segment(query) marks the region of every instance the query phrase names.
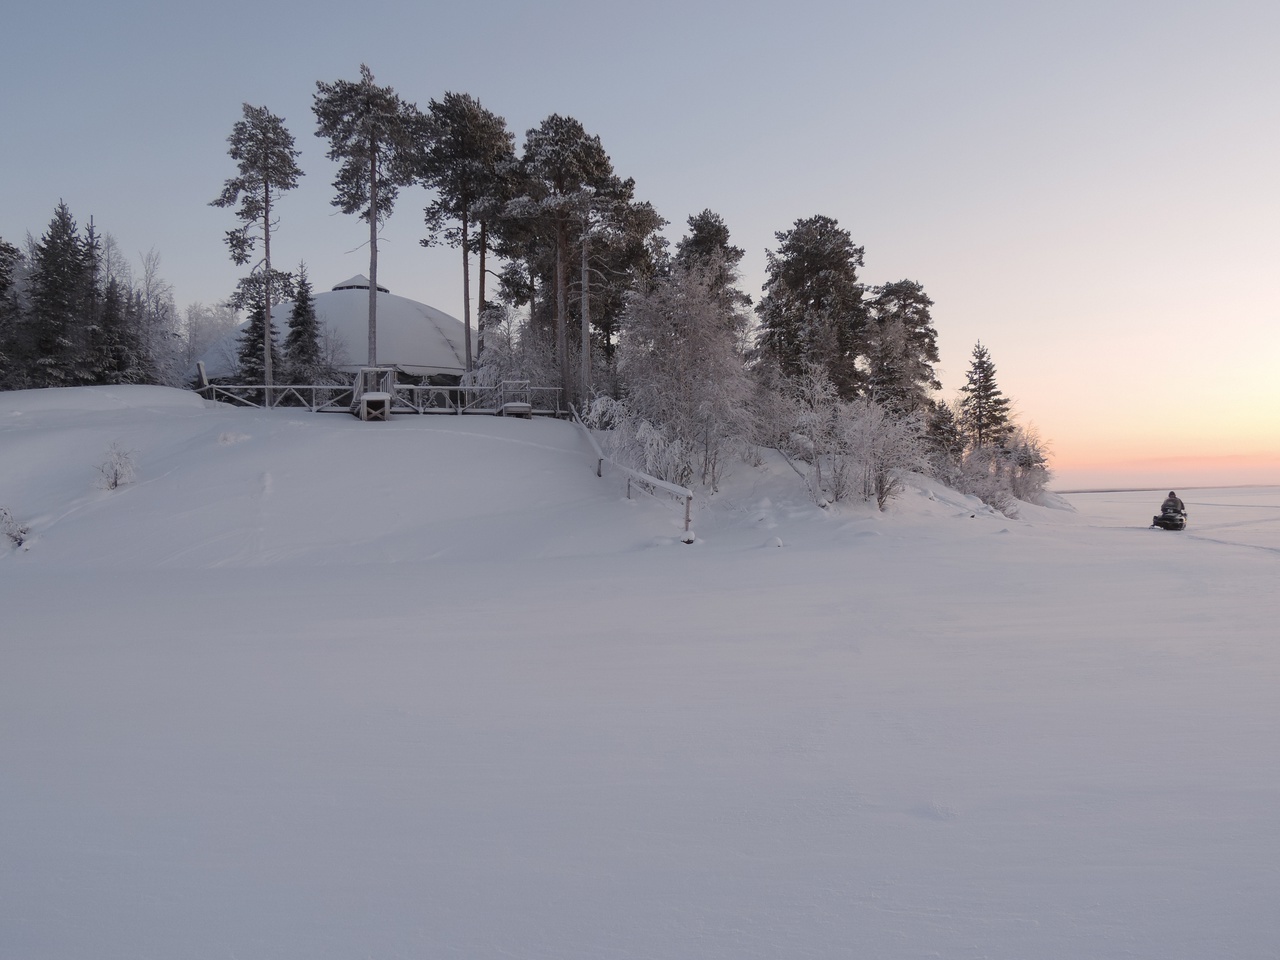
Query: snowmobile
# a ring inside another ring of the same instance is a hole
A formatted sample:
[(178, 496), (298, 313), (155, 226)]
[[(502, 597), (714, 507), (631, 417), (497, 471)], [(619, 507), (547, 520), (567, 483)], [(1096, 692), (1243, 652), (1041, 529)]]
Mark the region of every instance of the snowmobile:
[(1163, 511), (1158, 515), (1153, 517), (1152, 526), (1165, 530), (1180, 531), (1186, 528), (1187, 517), (1186, 513), (1175, 509)]

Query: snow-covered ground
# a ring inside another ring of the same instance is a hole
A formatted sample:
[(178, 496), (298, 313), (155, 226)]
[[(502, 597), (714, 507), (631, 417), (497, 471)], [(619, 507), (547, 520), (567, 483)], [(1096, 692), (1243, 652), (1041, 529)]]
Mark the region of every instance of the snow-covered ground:
[[(0, 952), (13, 958), (555, 958), (1276, 958), (1280, 928), (1280, 487), (1182, 491), (1192, 523), (1183, 534), (1146, 528), (1164, 491), (1071, 495), (1072, 510), (1029, 507), (1014, 521), (922, 480), (882, 515), (861, 505), (818, 510), (785, 463), (738, 468), (719, 496), (695, 507), (696, 543), (683, 546), (677, 503), (626, 498), (623, 480), (597, 477), (585, 439), (563, 422), (409, 417), (374, 425), (338, 415), (214, 408), (176, 390), (104, 389), (0, 394), (0, 504), (30, 530), (23, 549), (0, 540)], [(108, 492), (94, 485), (111, 443), (134, 453), (136, 482)]]

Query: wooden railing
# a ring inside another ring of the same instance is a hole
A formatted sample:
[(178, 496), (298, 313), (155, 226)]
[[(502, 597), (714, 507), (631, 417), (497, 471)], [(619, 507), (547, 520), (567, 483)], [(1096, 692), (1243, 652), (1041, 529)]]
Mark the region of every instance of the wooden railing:
[(611, 468), (627, 477), (627, 498), (631, 499), (632, 485), (636, 484), (650, 494), (664, 493), (684, 502), (684, 535), (681, 540), (686, 543), (691, 543), (695, 540), (691, 530), (691, 511), (694, 494), (690, 489), (673, 484), (619, 463), (606, 455), (603, 451), (591, 430), (587, 427), (578, 414), (577, 410), (571, 404), (570, 409), (573, 419), (587, 438), (597, 458), (597, 476), (602, 478), (604, 465), (609, 464)]
[[(528, 404), (531, 414), (543, 416), (564, 416), (569, 412), (562, 407), (560, 388), (534, 387), (523, 381), (507, 382), (492, 386), (443, 386), (395, 384), (392, 413), (441, 414), (497, 414), (509, 403)], [(265, 384), (226, 384), (208, 383), (197, 388), (196, 392), (207, 399), (253, 408), (300, 407), (315, 412), (350, 412), (356, 399), (354, 387), (329, 384), (272, 384), (269, 389)]]

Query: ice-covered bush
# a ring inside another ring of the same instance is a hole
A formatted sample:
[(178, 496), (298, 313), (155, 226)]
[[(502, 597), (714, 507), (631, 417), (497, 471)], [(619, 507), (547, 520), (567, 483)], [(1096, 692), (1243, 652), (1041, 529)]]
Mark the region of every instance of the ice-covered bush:
[(18, 522), (7, 508), (0, 506), (0, 532), (14, 547), (22, 547), (26, 541), (29, 534), (29, 528)]
[(98, 467), (99, 474), (98, 485), (101, 489), (112, 490), (132, 482), (136, 477), (136, 465), (134, 459), (134, 452), (121, 447), (118, 443), (111, 443), (105, 460)]

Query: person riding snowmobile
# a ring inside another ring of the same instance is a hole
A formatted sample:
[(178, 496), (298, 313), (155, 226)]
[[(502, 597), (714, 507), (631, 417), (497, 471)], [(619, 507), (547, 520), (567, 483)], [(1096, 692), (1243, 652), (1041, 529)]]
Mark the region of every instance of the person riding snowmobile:
[(1152, 525), (1161, 529), (1179, 531), (1185, 529), (1187, 520), (1184, 502), (1176, 496), (1176, 492), (1170, 491), (1168, 496), (1161, 505), (1161, 513), (1153, 518)]

